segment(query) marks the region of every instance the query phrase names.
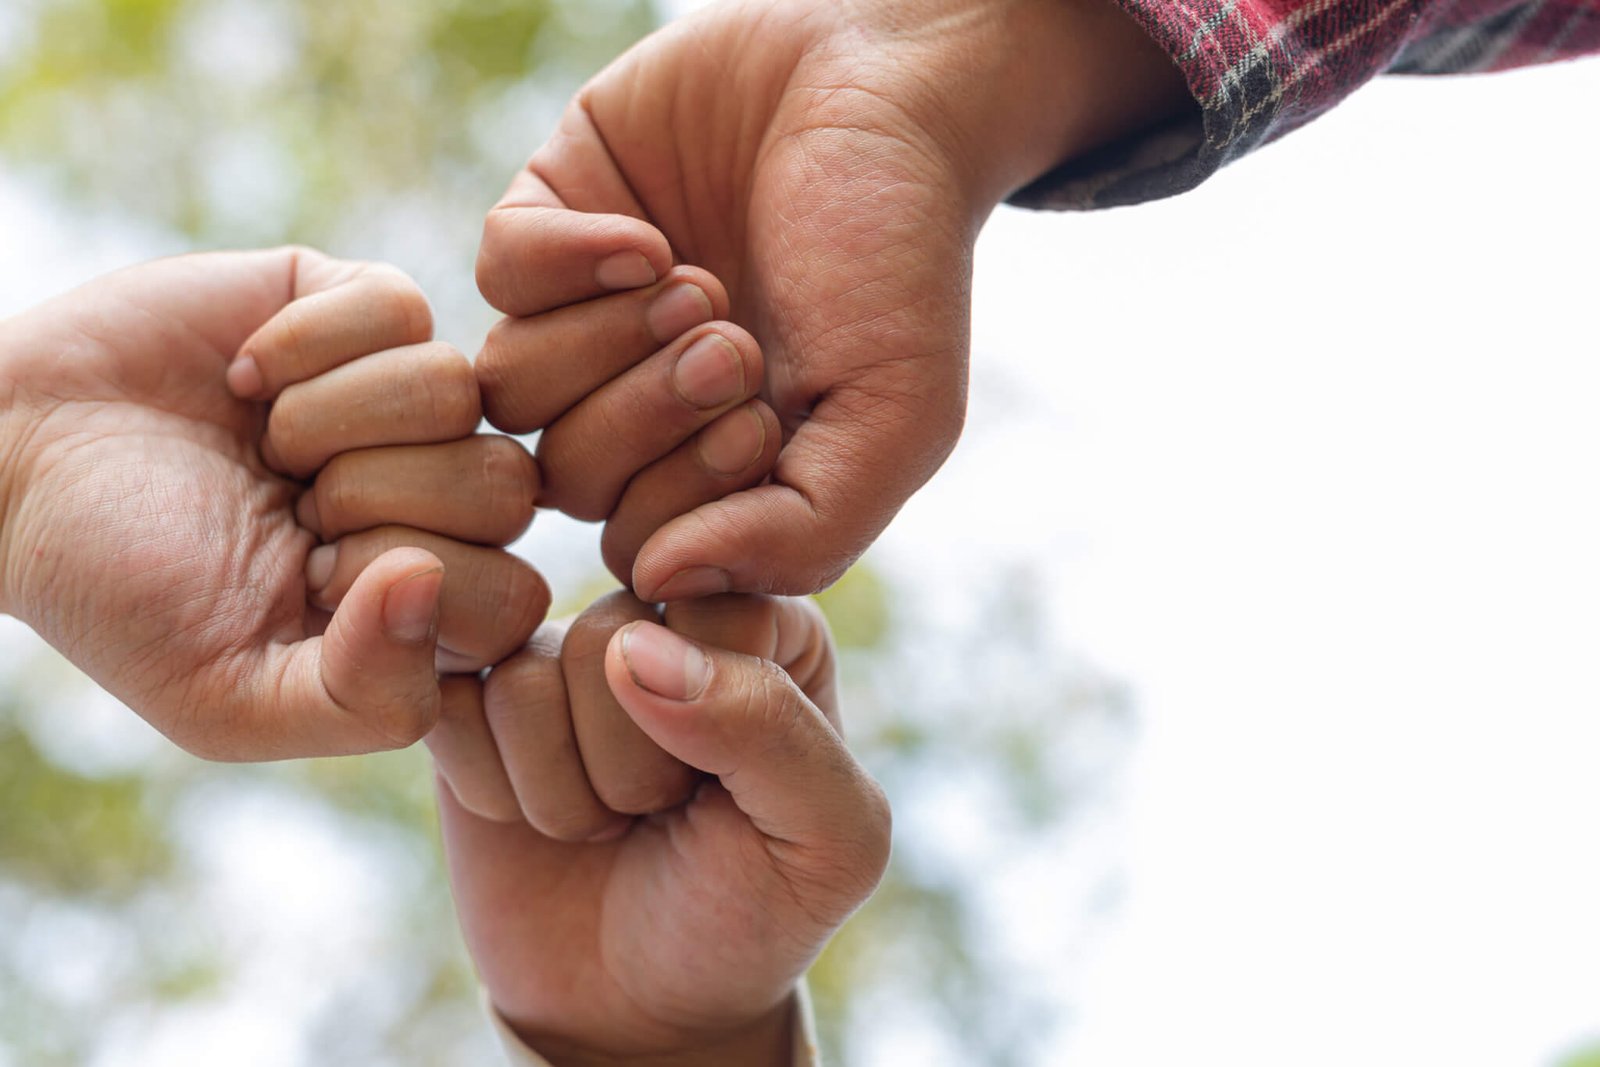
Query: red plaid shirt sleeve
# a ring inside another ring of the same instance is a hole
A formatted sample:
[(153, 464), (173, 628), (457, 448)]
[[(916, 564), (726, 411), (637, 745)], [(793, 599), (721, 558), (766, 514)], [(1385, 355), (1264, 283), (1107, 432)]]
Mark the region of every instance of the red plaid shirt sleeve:
[(1081, 209), (1129, 204), (1187, 191), (1229, 162), (1319, 116), (1378, 73), (1435, 74), (1490, 71), (1556, 61), (1600, 51), (1600, 0), (1117, 0), (1178, 65), (1201, 108), (1199, 115), (1066, 162), (1011, 199), (1022, 206)]

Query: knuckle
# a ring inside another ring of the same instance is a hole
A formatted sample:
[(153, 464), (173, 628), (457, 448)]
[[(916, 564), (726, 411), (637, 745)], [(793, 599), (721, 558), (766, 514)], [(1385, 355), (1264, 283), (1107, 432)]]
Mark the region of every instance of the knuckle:
[(650, 815), (675, 808), (687, 801), (695, 789), (695, 777), (688, 767), (663, 754), (657, 767), (641, 768), (625, 776), (612, 776), (593, 782), (593, 787), (601, 802), (612, 811), (629, 815)]
[(537, 798), (521, 801), (524, 818), (544, 836), (566, 843), (579, 843), (587, 840), (605, 828), (611, 817), (588, 804), (557, 804)]
[(547, 495), (561, 511), (581, 521), (597, 523), (612, 515), (624, 487), (615, 469), (620, 457), (637, 454), (641, 448), (635, 439), (654, 421), (646, 415), (634, 418), (623, 418), (609, 405), (603, 405), (593, 413), (594, 419), (585, 424), (561, 420), (545, 432), (538, 445), (538, 462), (546, 477), (544, 488)]
[(508, 573), (506, 587), (508, 602), (508, 637), (513, 645), (522, 645), (545, 618), (551, 604), (551, 594), (545, 581), (536, 569), (518, 557), (505, 554), (513, 564)]
[(789, 680), (789, 675), (774, 662), (779, 641), (779, 631), (782, 613), (780, 601), (770, 596), (758, 595), (751, 597), (741, 605), (751, 618), (748, 625), (740, 630), (749, 634), (749, 642), (754, 646), (748, 653), (761, 657), (762, 661), (781, 675), (785, 686)]
[(344, 528), (347, 523), (360, 520), (366, 513), (367, 496), (365, 482), (344, 460), (345, 456), (336, 456), (318, 476), (313, 489), (317, 511), (325, 528), (324, 533), (331, 535), (331, 530)]
[(500, 210), (492, 210), (486, 215), (478, 254), (475, 265), (475, 279), (481, 294), (493, 305), (497, 296), (502, 291), (505, 269), (508, 234), (508, 216)]
[(510, 328), (508, 320), (493, 330), (480, 352), (474, 368), (477, 388), (486, 414), (492, 425), (506, 432), (521, 433), (543, 428), (552, 416), (543, 407), (536, 396), (529, 392), (538, 386), (529, 379), (524, 370), (525, 363), (509, 335)]
[(369, 716), (369, 724), (396, 748), (408, 747), (419, 741), (432, 729), (438, 718), (439, 709), (437, 700), (408, 696), (386, 701), (375, 708)]
[(387, 264), (374, 264), (368, 268), (368, 276), (376, 291), (379, 312), (384, 318), (398, 323), (400, 334), (407, 343), (425, 343), (433, 336), (433, 316), (431, 307), (425, 295), (415, 281), (398, 268)]
[(521, 709), (530, 706), (546, 708), (546, 714), (565, 713), (567, 699), (565, 685), (558, 663), (551, 655), (534, 646), (526, 646), (492, 669), (484, 686), (484, 714), (491, 724), (504, 721), (522, 714)]
[(632, 570), (641, 545), (634, 532), (621, 526), (617, 521), (611, 521), (605, 526), (601, 538), (601, 555), (603, 563), (616, 580), (631, 588), (633, 584)]
[(629, 622), (651, 617), (654, 613), (626, 589), (612, 592), (596, 600), (571, 623), (564, 638), (561, 655), (564, 661), (583, 661), (603, 657), (613, 634)]
[(285, 307), (274, 320), (272, 331), (264, 348), (257, 356), (264, 374), (270, 374), (275, 369), (279, 378), (295, 379), (299, 376), (304, 350), (314, 332), (300, 303), (296, 302)]
[(582, 495), (575, 497), (570, 497), (561, 509), (570, 517), (580, 522), (590, 523), (601, 522), (609, 516), (611, 508), (605, 500), (591, 495)]
[(507, 336), (511, 320), (501, 320), (490, 329), (475, 361), (474, 368), (479, 387), (486, 395), (498, 396), (507, 390), (506, 380), (512, 364)]
[(524, 815), (515, 797), (504, 790), (472, 777), (459, 782), (444, 779), (457, 802), (471, 814), (488, 821), (503, 824), (512, 824), (524, 821)]
[(299, 391), (291, 386), (272, 406), (269, 413), (266, 434), (278, 456), (285, 463), (292, 467), (298, 466), (302, 446), (306, 433), (304, 426), (304, 408), (299, 402)]
[(531, 457), (521, 445), (507, 437), (495, 436), (482, 439), (480, 460), (484, 501), (483, 510), (492, 520), (499, 540), (511, 541), (525, 529), (533, 517), (537, 492), (537, 469)]
[(738, 705), (740, 717), (746, 720), (745, 727), (772, 746), (777, 747), (790, 741), (799, 724), (797, 707), (793, 699), (788, 675), (776, 664), (764, 659), (757, 659), (749, 663), (749, 671), (743, 672), (738, 684)]
[(471, 364), (457, 349), (445, 344), (430, 346), (422, 374), (416, 380), (425, 397), (435, 423), (442, 429), (453, 433), (466, 434), (476, 427), (481, 417), (481, 403), (477, 376)]
[[(336, 575), (343, 573), (355, 575), (368, 564), (392, 549), (404, 547), (420, 547), (433, 551), (428, 541), (411, 528), (397, 525), (382, 525), (363, 530), (340, 538)], [(447, 582), (452, 580), (447, 575)]]

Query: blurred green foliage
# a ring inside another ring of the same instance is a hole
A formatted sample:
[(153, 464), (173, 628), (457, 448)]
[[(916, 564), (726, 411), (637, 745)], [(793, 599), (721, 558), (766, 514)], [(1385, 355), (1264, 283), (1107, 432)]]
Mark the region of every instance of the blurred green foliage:
[(0, 143), (12, 164), (25, 163), (83, 202), (172, 228), (201, 243), (327, 242), (331, 234), (347, 235), (352, 215), (368, 217), (446, 194), (480, 215), (536, 140), (538, 131), (518, 125), (519, 103), (541, 86), (565, 88), (652, 27), (653, 17), (646, 0), (465, 0), (401, 5), (383, 0), (56, 0), (24, 3), (22, 45), (0, 58)]
[(99, 778), (74, 773), (47, 763), (29, 737), (17, 727), (10, 708), (0, 711), (0, 811), (13, 813), (0, 837), (0, 867), (8, 880), (80, 897), (124, 900), (152, 879), (169, 875), (173, 862), (173, 843), (151, 811), (159, 808), (161, 784), (132, 773)]
[(1595, 1043), (1575, 1051), (1563, 1057), (1556, 1063), (1554, 1067), (1600, 1067), (1600, 1040)]
[[(335, 0), (10, 0), (0, 24), (0, 164), (70, 210), (150, 233), (152, 249), (304, 241), (347, 254), (394, 260), (417, 276), (434, 299), (444, 334), (484, 325), (471, 268), (482, 213), (554, 121), (572, 88), (655, 22), (646, 0)], [(383, 936), (364, 949), (355, 978), (307, 974), (324, 998), (312, 1019), (285, 1019), (309, 1062), (413, 1065), (483, 1063), (487, 1047), (475, 983), (451, 916), (425, 755), (419, 751), (358, 759), (217, 769), (172, 753), (104, 770), (80, 768), (37, 739), (41, 721), (77, 715), (87, 681), (36, 686), (31, 707), (0, 690), (0, 989), (0, 1061), (48, 1067), (92, 1060), (105, 1026), (155, 1021), (243, 995), (263, 946), (240, 943), (207, 900), (216, 843), (193, 831), (197, 813), (225, 809), (230, 798), (263, 797), (360, 852), (387, 893)], [(979, 903), (990, 860), (957, 862), (945, 840), (902, 816), (949, 798), (953, 783), (982, 780), (985, 836), (979, 856), (1000, 856), (1071, 812), (1080, 792), (1093, 790), (1131, 725), (1119, 690), (1051, 647), (1029, 573), (996, 571), (989, 600), (966, 606), (955, 623), (932, 621), (910, 591), (864, 565), (819, 598), (837, 633), (851, 740), (902, 813), (894, 862), (881, 890), (819, 960), (812, 977), (826, 1048), (842, 1063), (878, 1028), (880, 1003), (918, 1004), (957, 1055), (988, 1064), (1024, 1063), (1050, 1023), (996, 950)], [(614, 587), (596, 561), (590, 575), (563, 583), (561, 614)], [(50, 976), (53, 948), (69, 943), (104, 965)]]

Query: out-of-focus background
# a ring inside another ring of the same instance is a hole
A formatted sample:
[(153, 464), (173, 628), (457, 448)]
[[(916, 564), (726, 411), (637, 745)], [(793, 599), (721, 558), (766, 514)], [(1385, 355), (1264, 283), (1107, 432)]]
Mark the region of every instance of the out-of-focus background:
[[(999, 212), (978, 248), (973, 409), (962, 448), (862, 565), (823, 599), (844, 645), (851, 738), (896, 801), (898, 846), (889, 880), (813, 973), (828, 1050), (847, 1064), (1585, 1064), (1600, 1060), (1600, 496), (1600, 339), (1596, 339), (1600, 62), (1486, 78), (1386, 82), (1180, 200), (1085, 218)], [(10, 620), (0, 620), (0, 1067), (481, 1063), (494, 1057), (449, 910), (423, 753), (259, 767), (212, 767), (184, 757)], [(0, 316), (110, 267), (191, 248), (307, 241), (342, 255), (391, 259), (418, 277), (436, 302), (443, 336), (471, 352), (492, 320), (470, 280), (481, 217), (586, 74), (689, 1), (654, 8), (641, 0), (9, 0), (0, 13)], [(571, 608), (599, 583), (595, 529), (543, 514), (521, 545)]]

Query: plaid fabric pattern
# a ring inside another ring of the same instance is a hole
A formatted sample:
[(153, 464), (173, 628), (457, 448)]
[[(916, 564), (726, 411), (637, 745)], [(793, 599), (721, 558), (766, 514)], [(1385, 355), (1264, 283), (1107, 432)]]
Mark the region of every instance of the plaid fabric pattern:
[(1200, 107), (1200, 115), (1067, 162), (1012, 197), (1011, 202), (1028, 207), (1082, 209), (1124, 205), (1171, 195), (1193, 188), (1225, 164), (1319, 116), (1378, 73), (1435, 74), (1490, 71), (1567, 59), (1600, 51), (1600, 0), (1117, 0), (1181, 69)]

